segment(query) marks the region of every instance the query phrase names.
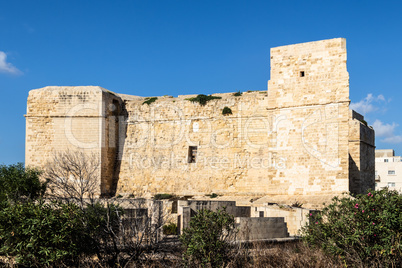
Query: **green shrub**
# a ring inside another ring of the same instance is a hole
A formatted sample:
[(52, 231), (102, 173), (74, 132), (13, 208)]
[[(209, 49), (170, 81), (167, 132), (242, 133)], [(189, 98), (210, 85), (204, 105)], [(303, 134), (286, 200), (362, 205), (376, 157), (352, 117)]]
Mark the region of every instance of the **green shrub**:
[(228, 242), (235, 228), (234, 216), (229, 214), (223, 209), (215, 212), (208, 210), (200, 210), (189, 222), (190, 227), (183, 230), (183, 234), (179, 237), (184, 249), (183, 258), (185, 265), (200, 267), (221, 267), (227, 262), (229, 257), (230, 245)]
[(214, 193), (211, 194), (206, 196), (209, 196), (210, 198), (214, 198), (218, 197), (218, 194)]
[(291, 206), (293, 207), (302, 208), (303, 205), (304, 204), (296, 200)]
[(46, 204), (42, 201), (38, 202), (27, 202), (14, 204), (0, 211), (0, 238), (1, 242), (0, 255), (15, 256), (17, 263), (29, 266), (40, 267), (51, 265), (55, 266), (72, 262), (77, 259), (78, 255), (85, 250), (85, 242), (87, 237), (82, 220), (83, 217), (82, 212), (75, 204)]
[(36, 203), (31, 201), (12, 204), (0, 211), (0, 255), (15, 256), (17, 263), (31, 267), (40, 267), (49, 266), (56, 267), (66, 265), (76, 265), (80, 255), (82, 254), (90, 256), (96, 253), (98, 256), (107, 252), (110, 256), (119, 252), (110, 252), (108, 246), (112, 233), (117, 234), (119, 230), (119, 218), (118, 214), (122, 215), (122, 209), (112, 205), (105, 206), (99, 203), (91, 204), (83, 210), (78, 206), (72, 203), (64, 204), (55, 202), (51, 203), (46, 203), (39, 199)]
[(163, 234), (166, 235), (176, 235), (177, 233), (177, 225), (174, 223), (170, 223), (166, 225), (165, 225), (161, 228), (163, 228)]
[(173, 197), (173, 195), (171, 194), (156, 194), (154, 197), (155, 200), (169, 199)]
[(186, 99), (189, 100), (192, 102), (197, 102), (201, 105), (203, 106), (206, 105), (207, 102), (214, 99), (222, 99), (222, 97), (214, 96), (209, 95), (209, 96), (202, 94), (198, 94), (197, 97)]
[(324, 208), (322, 212), (312, 213), (309, 216), (310, 221), (308, 225), (302, 229), (303, 238), (308, 244), (322, 248), (327, 252), (335, 256), (340, 256), (348, 264), (352, 266), (365, 266), (369, 264), (379, 263), (386, 267), (402, 263), (402, 246), (401, 242), (402, 232), (402, 196), (396, 191), (391, 191), (385, 189), (378, 191), (372, 191), (364, 195), (357, 195), (355, 199), (350, 197), (340, 198), (334, 198), (332, 203)]
[(241, 91), (237, 91), (237, 92), (233, 94), (233, 95), (237, 97), (242, 95), (242, 92)]
[(232, 110), (228, 107), (224, 107), (222, 111), (222, 115), (227, 115), (232, 114)]
[(159, 98), (156, 97), (150, 97), (146, 98), (146, 100), (141, 104), (145, 104), (149, 105), (154, 102)]
[(0, 202), (12, 201), (15, 202), (19, 200), (23, 197), (30, 199), (35, 199), (43, 195), (46, 189), (46, 183), (40, 181), (39, 177), (41, 173), (40, 171), (36, 169), (24, 168), (23, 163), (18, 163), (18, 164), (6, 166), (4, 165), (0, 165)]

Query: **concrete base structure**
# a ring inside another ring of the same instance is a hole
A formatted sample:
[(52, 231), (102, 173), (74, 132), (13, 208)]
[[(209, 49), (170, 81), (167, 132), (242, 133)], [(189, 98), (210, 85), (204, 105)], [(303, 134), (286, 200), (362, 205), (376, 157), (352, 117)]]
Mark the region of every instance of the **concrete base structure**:
[(207, 209), (214, 211), (224, 208), (227, 212), (235, 217), (236, 223), (238, 230), (237, 240), (265, 240), (275, 238), (282, 238), (299, 235), (299, 230), (308, 223), (308, 214), (312, 211), (307, 209), (286, 206), (262, 204), (258, 206), (236, 206), (236, 202), (230, 201), (193, 200), (179, 200), (172, 202), (177, 202), (177, 223), (179, 230), (179, 234), (182, 233), (183, 228), (188, 228), (191, 218), (196, 214), (198, 210)]
[(276, 238), (282, 238), (289, 237), (288, 229), (283, 217), (256, 218), (248, 218), (238, 217), (236, 219), (237, 231), (236, 240), (241, 241), (245, 241), (266, 240)]

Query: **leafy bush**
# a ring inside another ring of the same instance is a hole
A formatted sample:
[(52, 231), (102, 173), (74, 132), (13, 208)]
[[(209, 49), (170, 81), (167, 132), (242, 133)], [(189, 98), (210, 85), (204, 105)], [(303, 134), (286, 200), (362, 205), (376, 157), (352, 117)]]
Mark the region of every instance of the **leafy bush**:
[(163, 193), (165, 194), (156, 194), (154, 197), (155, 200), (169, 199), (173, 197), (173, 195), (171, 194), (167, 194)]
[(22, 163), (18, 163), (18, 164), (6, 166), (4, 165), (0, 165), (0, 202), (11, 201), (15, 202), (19, 200), (23, 197), (30, 199), (35, 199), (43, 195), (46, 189), (46, 183), (40, 181), (39, 177), (41, 173), (39, 170), (29, 168), (25, 169)]
[(222, 115), (227, 115), (232, 114), (232, 111), (229, 107), (225, 106), (222, 111)]
[(218, 197), (218, 194), (214, 193), (211, 194), (206, 196), (209, 196), (210, 198), (214, 198)]
[(36, 203), (32, 202), (18, 203), (10, 206), (0, 211), (0, 238), (1, 242), (0, 255), (16, 256), (16, 262), (24, 265), (38, 267), (61, 264), (67, 262), (72, 262), (84, 249), (86, 237), (84, 226), (82, 222), (82, 211), (75, 204), (55, 204), (57, 203), (46, 204), (42, 201)]
[(76, 264), (81, 254), (92, 255), (96, 253), (99, 257), (106, 252), (110, 255), (116, 255), (120, 252), (111, 252), (107, 245), (110, 240), (111, 233), (116, 234), (119, 229), (119, 216), (114, 212), (118, 211), (121, 215), (123, 210), (113, 205), (105, 206), (99, 203), (92, 204), (83, 210), (78, 206), (72, 203), (66, 204), (56, 202), (48, 203), (41, 200), (35, 202), (25, 202), (13, 204), (0, 211), (0, 255), (15, 256), (17, 263), (34, 267), (52, 266), (71, 265)]
[(177, 233), (177, 225), (174, 223), (170, 223), (168, 224), (163, 226), (163, 234), (166, 235), (176, 235)]
[(296, 200), (291, 206), (293, 207), (302, 208), (303, 205), (304, 204)]
[(201, 105), (203, 106), (206, 105), (207, 102), (214, 99), (222, 99), (222, 97), (207, 95), (209, 96), (202, 94), (198, 94), (197, 97), (186, 99), (189, 100), (192, 102), (197, 102)]
[(242, 94), (242, 92), (241, 91), (237, 91), (237, 92), (233, 94), (233, 95), (237, 97), (237, 96), (241, 96)]
[(148, 97), (150, 98), (146, 98), (146, 100), (141, 104), (145, 104), (149, 105), (154, 102), (159, 98), (155, 97)]
[(396, 191), (391, 191), (386, 189), (378, 191), (372, 191), (364, 195), (357, 195), (355, 199), (350, 197), (338, 198), (334, 198), (332, 203), (320, 212), (309, 214), (310, 222), (302, 231), (305, 240), (308, 244), (322, 248), (327, 252), (335, 256), (341, 256), (345, 262), (355, 266), (363, 266), (376, 263), (386, 266), (390, 266), (402, 263), (402, 246), (401, 242), (402, 232), (402, 196)]
[(223, 209), (215, 212), (208, 210), (200, 210), (189, 222), (190, 227), (183, 230), (183, 234), (179, 237), (184, 249), (183, 258), (186, 265), (193, 266), (204, 266), (219, 267), (224, 265), (229, 259), (230, 247), (228, 241), (235, 228), (234, 216), (229, 214)]

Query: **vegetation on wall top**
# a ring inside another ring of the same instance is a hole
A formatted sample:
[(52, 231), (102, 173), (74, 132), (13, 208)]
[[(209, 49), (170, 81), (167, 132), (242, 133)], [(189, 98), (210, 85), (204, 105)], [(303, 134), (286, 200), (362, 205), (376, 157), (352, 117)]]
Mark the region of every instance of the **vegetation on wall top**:
[(145, 104), (149, 105), (154, 102), (159, 98), (156, 97), (150, 97), (146, 98), (146, 100), (141, 104)]
[(214, 99), (222, 99), (222, 97), (215, 96), (209, 95), (200, 94), (196, 96), (198, 97), (191, 98), (185, 99), (193, 102), (197, 102), (201, 105), (203, 106), (206, 105), (207, 102)]
[(233, 95), (237, 97), (237, 96), (241, 96), (242, 94), (242, 92), (241, 91), (237, 91), (237, 92), (233, 94)]

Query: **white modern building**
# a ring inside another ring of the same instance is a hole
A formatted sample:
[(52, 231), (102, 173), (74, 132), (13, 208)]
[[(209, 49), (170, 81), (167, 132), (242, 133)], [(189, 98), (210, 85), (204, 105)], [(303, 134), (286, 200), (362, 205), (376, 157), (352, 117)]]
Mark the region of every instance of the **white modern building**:
[(395, 156), (395, 153), (393, 149), (383, 149), (381, 150), (375, 150), (375, 184), (376, 190), (387, 187), (391, 190), (397, 190), (402, 192), (402, 156)]

